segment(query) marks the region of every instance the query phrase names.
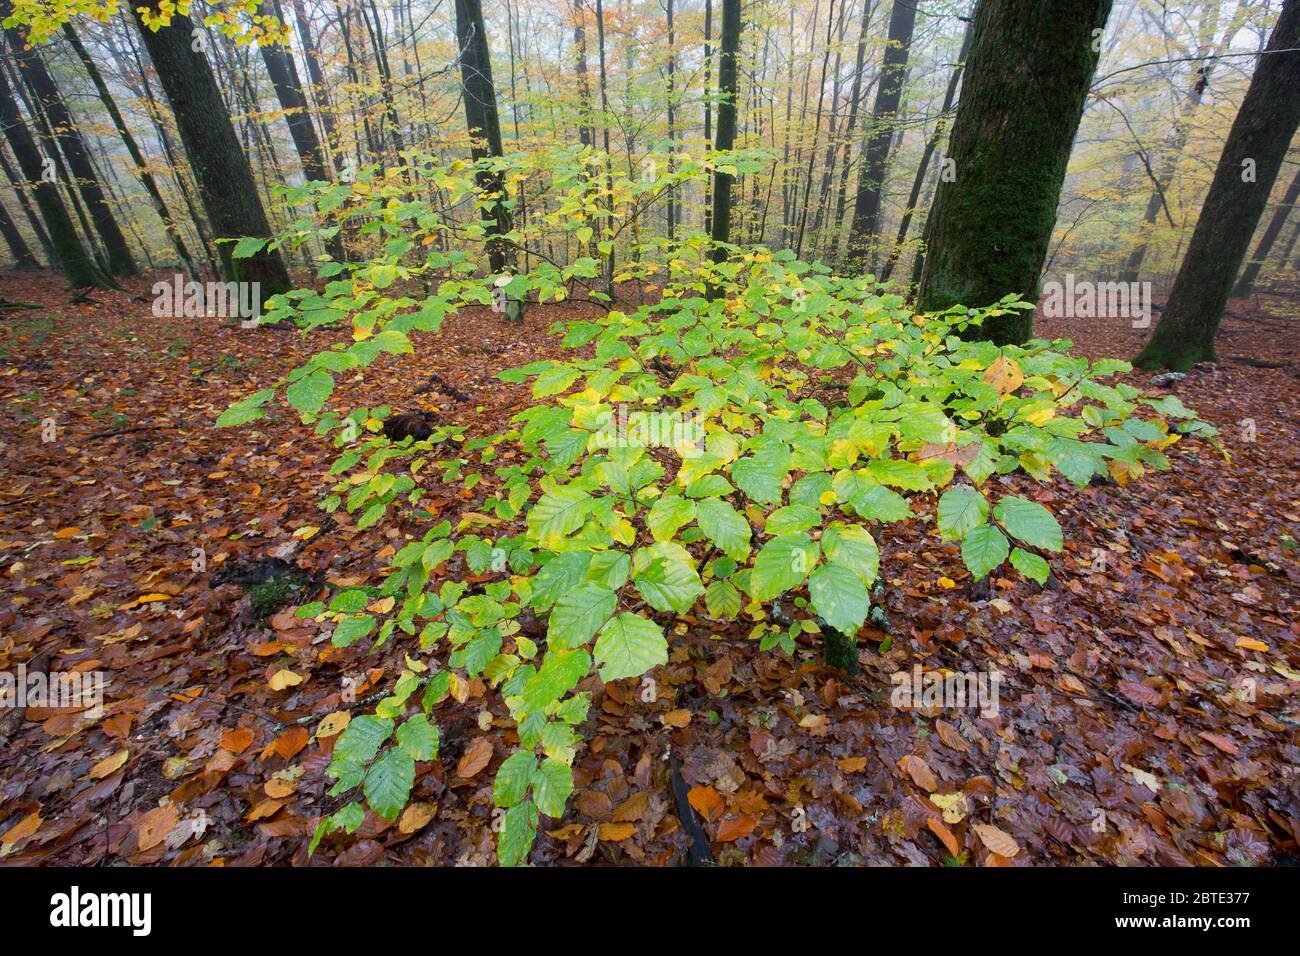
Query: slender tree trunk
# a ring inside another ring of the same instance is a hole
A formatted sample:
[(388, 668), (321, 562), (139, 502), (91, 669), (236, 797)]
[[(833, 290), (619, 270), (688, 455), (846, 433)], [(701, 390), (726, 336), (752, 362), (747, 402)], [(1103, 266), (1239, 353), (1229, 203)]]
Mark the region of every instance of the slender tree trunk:
[[(713, 93), (711, 86), (712, 54), (712, 24), (713, 0), (705, 0), (704, 37), (704, 91), (703, 95), (704, 109), (704, 139), (706, 143), (712, 142)], [(712, 205), (711, 200), (711, 181), (706, 181), (704, 201), (704, 231), (711, 234)]]
[[(819, 145), (819, 137), (822, 118), (825, 86), (835, 24), (835, 0), (829, 0), (826, 45), (823, 55), (819, 80), (812, 143), (808, 153), (808, 167), (804, 178), (805, 186), (799, 212), (799, 223), (794, 246), (796, 257), (801, 256), (804, 234), (807, 223), (814, 172)], [(841, 4), (840, 15), (842, 20), (844, 8)]]
[(192, 277), (198, 276), (198, 269), (162, 196), (155, 179), (150, 171), (135, 139), (125, 122), (94, 60), (85, 49), (70, 23), (64, 23), (63, 34), (85, 69), (128, 152), (136, 169), (136, 175), (145, 189), (183, 266)]
[(48, 261), (54, 263), (58, 260), (50, 239), (43, 225), (30, 204), (24, 184), (11, 165), (1, 149), (0, 151), (0, 168), (12, 186), (19, 201), (29, 225), (45, 253)]
[[(674, 0), (666, 0), (665, 10), (666, 14), (668, 49), (667, 74), (667, 135), (669, 146), (668, 170), (670, 174), (675, 170), (675, 99), (675, 51)], [(670, 243), (675, 240), (676, 210), (675, 191), (669, 190), (667, 197), (667, 237)]]
[[(79, 129), (43, 60), (36, 50), (27, 48), (26, 28), (14, 26), (4, 30), (21, 74), (39, 108), (48, 119), (83, 202), (107, 253), (107, 264), (110, 275), (130, 277), (138, 273), (129, 245), (106, 198), (87, 147)], [(13, 13), (10, 0), (0, 0), (0, 21)]]
[(1282, 231), (1289, 214), (1294, 208), (1300, 196), (1300, 168), (1298, 168), (1279, 206), (1274, 212), (1251, 258), (1247, 263), (1232, 292), (1232, 297), (1242, 297), (1251, 295), (1262, 266), (1270, 254), (1273, 246)]
[(936, 125), (925, 145), (893, 246), (879, 278), (883, 282), (888, 281), (899, 258), (927, 175), (931, 159), (943, 134), (946, 117), (952, 108), (966, 59), (969, 54), (972, 32), (972, 24), (968, 21), (959, 55), (950, 77)]
[[(1112, 0), (1074, 0), (1066, 12), (1037, 0), (981, 0), (974, 16), (972, 45), (947, 157), (954, 162), (955, 181), (940, 182), (927, 225), (929, 240), (917, 300), (921, 312), (958, 305), (986, 307), (1013, 292), (1035, 302), (1041, 268), (1050, 242), (1065, 171), (1099, 53), (1094, 46), (1094, 32), (1104, 28)], [(971, 333), (1001, 344), (1024, 342), (1032, 332), (1032, 313), (1022, 311), (990, 320)]]
[[(133, 9), (142, 38), (173, 111), (178, 131), (186, 146), (204, 208), (218, 238), (271, 238), (271, 229), (246, 156), (242, 152), (206, 56), (191, 47), (193, 23), (188, 17), (174, 13), (171, 24), (154, 32), (144, 24), (138, 8)], [(234, 260), (231, 243), (220, 243), (218, 250), (227, 276), (236, 281), (260, 282), (262, 298), (288, 290), (291, 284), (285, 264), (278, 253), (264, 249), (247, 258)], [(156, 14), (158, 0), (149, 0)]]
[[(738, 80), (738, 60), (742, 27), (741, 0), (722, 0), (722, 23), (719, 52), (717, 130), (716, 149), (721, 152), (733, 149), (735, 140)], [(732, 175), (716, 170), (713, 175), (712, 260), (716, 263), (723, 263), (729, 254), (722, 244), (730, 243)]]
[(59, 266), (73, 288), (99, 287), (110, 288), (114, 285), (88, 254), (60, 197), (57, 184), (46, 179), (40, 152), (17, 107), (17, 99), (4, 72), (0, 69), (0, 123), (45, 222)]
[[(502, 145), (495, 92), (480, 0), (455, 0), (456, 22), (464, 105), (468, 131), (473, 139), (472, 156), (475, 161), (502, 156)], [(482, 196), (481, 220), (489, 235), (487, 246), (490, 270), (494, 273), (505, 272), (508, 262), (505, 242), (500, 237), (510, 231), (510, 217), (507, 209), (504, 179), (501, 173), (480, 169), (476, 175), (477, 184)]]
[(1166, 368), (1183, 372), (1198, 362), (1216, 360), (1215, 337), (1234, 281), (1300, 120), (1300, 0), (1285, 0), (1264, 53), (1260, 56), (1247, 91), (1228, 136), (1196, 226), (1160, 320), (1150, 341), (1133, 362), (1143, 369)]
[(310, 24), (301, 0), (291, 0), (313, 97), (324, 134), (325, 147), (333, 158), (335, 169), (340, 170), (342, 166), (342, 152), (336, 129), (336, 124), (330, 99), (320, 64), (320, 55), (316, 47)]
[(847, 252), (850, 272), (862, 272), (879, 244), (881, 202), (892, 139), (895, 132), (916, 18), (916, 9), (910, 0), (895, 0), (891, 11), (886, 48), (870, 128), (859, 169), (857, 190)]
[(579, 87), (579, 135), (581, 146), (590, 147), (595, 145), (594, 128), (591, 124), (591, 97), (588, 77), (587, 50), (585, 32), (585, 7), (584, 0), (573, 0), (575, 66)]
[(874, 6), (871, 0), (864, 0), (863, 10), (856, 55), (856, 62), (849, 100), (849, 114), (845, 126), (842, 165), (836, 196), (835, 212), (831, 224), (831, 234), (826, 257), (829, 262), (837, 259), (847, 200), (847, 187), (851, 166), (850, 162), (854, 132), (856, 127), (860, 104), (863, 98), (862, 84), (867, 34), (870, 19)]
[(27, 244), (14, 222), (6, 208), (0, 203), (0, 233), (3, 237), (11, 252), (16, 268), (23, 270), (40, 269), (40, 264)]
[(605, 176), (605, 204), (607, 216), (603, 230), (610, 245), (605, 258), (605, 285), (607, 294), (613, 295), (613, 279), (615, 267), (612, 159), (610, 144), (610, 126), (611, 118), (609, 109), (605, 33), (602, 0), (596, 0), (596, 17), (598, 36), (599, 85), (601, 104), (601, 125), (603, 141)]

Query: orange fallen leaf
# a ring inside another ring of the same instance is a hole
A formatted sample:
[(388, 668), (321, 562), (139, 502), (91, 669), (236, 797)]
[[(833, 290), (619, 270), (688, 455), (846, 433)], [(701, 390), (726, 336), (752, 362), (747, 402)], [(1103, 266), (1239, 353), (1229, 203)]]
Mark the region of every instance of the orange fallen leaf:
[(318, 725), (316, 732), (317, 738), (328, 738), (336, 735), (346, 728), (350, 722), (351, 716), (348, 711), (338, 711), (328, 714)]
[(279, 736), (272, 745), (275, 751), (287, 761), (291, 759), (305, 747), (310, 737), (309, 733), (305, 727), (299, 726), (292, 726)]
[(1269, 645), (1255, 638), (1247, 637), (1239, 637), (1235, 643), (1237, 647), (1260, 652), (1267, 652), (1269, 649)]
[(938, 817), (931, 816), (926, 819), (927, 826), (942, 842), (952, 856), (957, 857), (960, 852), (960, 845), (950, 830), (942, 823)]
[(1231, 756), (1236, 756), (1239, 752), (1239, 748), (1235, 742), (1224, 736), (1208, 732), (1202, 732), (1198, 735), (1212, 744), (1222, 752)]
[(126, 748), (101, 760), (93, 766), (90, 772), (90, 778), (98, 780), (110, 776), (123, 766), (128, 758), (129, 752)]
[(248, 821), (255, 821), (273, 816), (276, 813), (284, 806), (285, 801), (281, 799), (268, 799), (258, 803), (247, 816)]
[(14, 850), (22, 841), (35, 834), (43, 821), (39, 808), (21, 820), (4, 834), (3, 840), (0, 840), (0, 857), (6, 856)]
[(292, 795), (295, 790), (295, 786), (294, 782), (277, 777), (273, 777), (272, 779), (268, 780), (264, 787), (264, 791), (268, 797), (275, 799), (284, 799)]
[(631, 823), (602, 823), (599, 827), (599, 840), (613, 842), (619, 842), (627, 839), (634, 835), (636, 831), (635, 825)]
[(721, 821), (718, 827), (716, 838), (719, 842), (733, 842), (748, 836), (754, 829), (757, 823), (757, 818), (748, 814), (744, 814), (727, 818)]
[(859, 772), (865, 769), (867, 761), (865, 757), (847, 757), (841, 759), (837, 762), (837, 766), (841, 771), (848, 772)]
[(158, 846), (176, 825), (179, 820), (179, 811), (176, 805), (170, 804), (149, 812), (141, 818), (137, 836), (139, 851), (144, 852)]
[(65, 539), (76, 536), (81, 533), (81, 529), (75, 525), (58, 530), (54, 536), (57, 539)]
[(691, 711), (684, 709), (677, 709), (668, 712), (662, 716), (663, 722), (669, 726), (680, 729), (688, 726), (691, 721), (692, 717)]
[(491, 740), (486, 737), (479, 737), (471, 741), (457, 766), (456, 775), (466, 779), (474, 777), (490, 763), (494, 752)]
[(688, 792), (688, 802), (706, 821), (710, 822), (721, 813), (725, 806), (725, 802), (721, 796), (712, 786), (696, 786)]
[(638, 822), (649, 808), (650, 796), (648, 792), (643, 791), (634, 794), (615, 807), (613, 817), (613, 822)]
[(251, 728), (243, 727), (226, 731), (222, 736), (219, 744), (221, 748), (235, 754), (240, 753), (247, 749), (253, 742), (255, 734)]
[(982, 843), (993, 853), (1009, 859), (1014, 857), (1020, 852), (1020, 848), (1014, 839), (1008, 834), (996, 827), (988, 824), (975, 824), (971, 827), (979, 837)]

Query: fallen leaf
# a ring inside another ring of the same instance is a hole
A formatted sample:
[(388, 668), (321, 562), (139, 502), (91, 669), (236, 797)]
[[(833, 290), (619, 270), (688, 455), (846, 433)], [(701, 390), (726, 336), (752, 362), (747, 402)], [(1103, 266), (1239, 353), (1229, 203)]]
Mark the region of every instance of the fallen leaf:
[(933, 772), (921, 757), (914, 755), (907, 755), (899, 760), (898, 765), (916, 784), (931, 793), (938, 789), (938, 782)]
[(240, 753), (247, 749), (253, 742), (255, 734), (252, 728), (242, 727), (226, 731), (220, 739), (220, 747), (232, 753)]
[(479, 737), (471, 741), (457, 766), (456, 772), (459, 777), (467, 779), (475, 776), (489, 764), (492, 758), (494, 751), (491, 740), (486, 737)]
[(337, 735), (349, 725), (352, 715), (347, 711), (336, 711), (329, 714), (321, 721), (316, 730), (316, 737), (321, 738), (328, 738)]
[(960, 852), (960, 845), (950, 830), (936, 817), (931, 816), (926, 818), (926, 825), (942, 842), (952, 856), (956, 857)]
[(688, 802), (707, 822), (711, 822), (721, 813), (725, 806), (725, 802), (721, 795), (711, 786), (697, 786), (688, 791)]
[(603, 841), (618, 842), (625, 840), (633, 836), (636, 831), (635, 825), (631, 823), (601, 823), (599, 827), (599, 839)]
[(754, 829), (758, 820), (752, 815), (745, 814), (727, 818), (721, 821), (718, 827), (716, 838), (719, 842), (733, 842), (749, 835)]
[(146, 813), (141, 819), (137, 836), (139, 851), (145, 852), (159, 845), (175, 826), (180, 816), (177, 806), (172, 803)]
[(123, 766), (128, 758), (129, 752), (126, 748), (101, 760), (93, 766), (90, 772), (91, 779), (103, 779), (110, 776)]
[(409, 834), (417, 832), (430, 822), (436, 811), (436, 805), (432, 803), (419, 802), (409, 804), (402, 813), (398, 823), (398, 831), (402, 834)]
[(1011, 836), (995, 826), (984, 824), (974, 824), (972, 828), (985, 846), (993, 853), (1006, 858), (1013, 858), (1020, 852), (1020, 848), (1016, 842)]

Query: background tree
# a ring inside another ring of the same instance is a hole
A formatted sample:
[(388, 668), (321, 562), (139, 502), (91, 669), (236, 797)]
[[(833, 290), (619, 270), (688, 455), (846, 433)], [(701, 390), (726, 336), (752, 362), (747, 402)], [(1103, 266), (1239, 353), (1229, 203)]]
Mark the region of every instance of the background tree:
[[(722, 0), (722, 19), (718, 61), (717, 137), (715, 147), (719, 151), (731, 150), (735, 146), (738, 79), (738, 59), (742, 29), (741, 8), (740, 0)], [(713, 175), (712, 240), (715, 246), (712, 254), (715, 262), (723, 262), (727, 254), (721, 245), (730, 242), (731, 228), (731, 198), (734, 175), (717, 169)]]
[[(975, 13), (971, 50), (947, 158), (953, 160), (956, 179), (940, 182), (931, 213), (925, 262), (917, 297), (920, 310), (944, 309), (957, 304), (985, 306), (1012, 292), (1036, 301), (1040, 273), (1052, 235), (1066, 167), (1100, 49), (1100, 37), (1111, 7), (1111, 0), (1079, 0), (1065, 9), (1031, 0), (980, 0)], [(1032, 313), (1001, 317), (984, 326), (981, 334), (998, 343), (1026, 341), (1032, 330)]]
[(1133, 363), (1143, 369), (1166, 368), (1182, 372), (1198, 362), (1216, 360), (1215, 337), (1235, 279), (1291, 141), (1300, 122), (1300, 0), (1286, 0), (1231, 129), (1183, 261), (1155, 331)]

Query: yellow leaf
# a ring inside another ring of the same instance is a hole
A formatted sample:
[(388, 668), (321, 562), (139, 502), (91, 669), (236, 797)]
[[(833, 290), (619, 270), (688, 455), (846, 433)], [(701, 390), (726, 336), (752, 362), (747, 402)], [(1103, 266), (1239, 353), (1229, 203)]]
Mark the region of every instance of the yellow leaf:
[(123, 749), (117, 753), (101, 760), (91, 768), (90, 777), (97, 780), (110, 776), (123, 766), (129, 757), (129, 750)]
[(317, 727), (316, 734), (317, 738), (328, 738), (336, 735), (346, 728), (350, 722), (351, 716), (348, 711), (337, 711), (327, 715)]
[(1269, 645), (1255, 638), (1247, 637), (1239, 637), (1236, 642), (1236, 646), (1253, 651), (1266, 652), (1269, 650)]
[(967, 796), (961, 791), (949, 794), (932, 794), (929, 799), (936, 806), (940, 809), (945, 823), (956, 824), (963, 819), (967, 811)]
[(287, 669), (280, 669), (273, 674), (267, 683), (273, 691), (281, 691), (294, 686), (302, 684), (304, 679), (303, 677)]

